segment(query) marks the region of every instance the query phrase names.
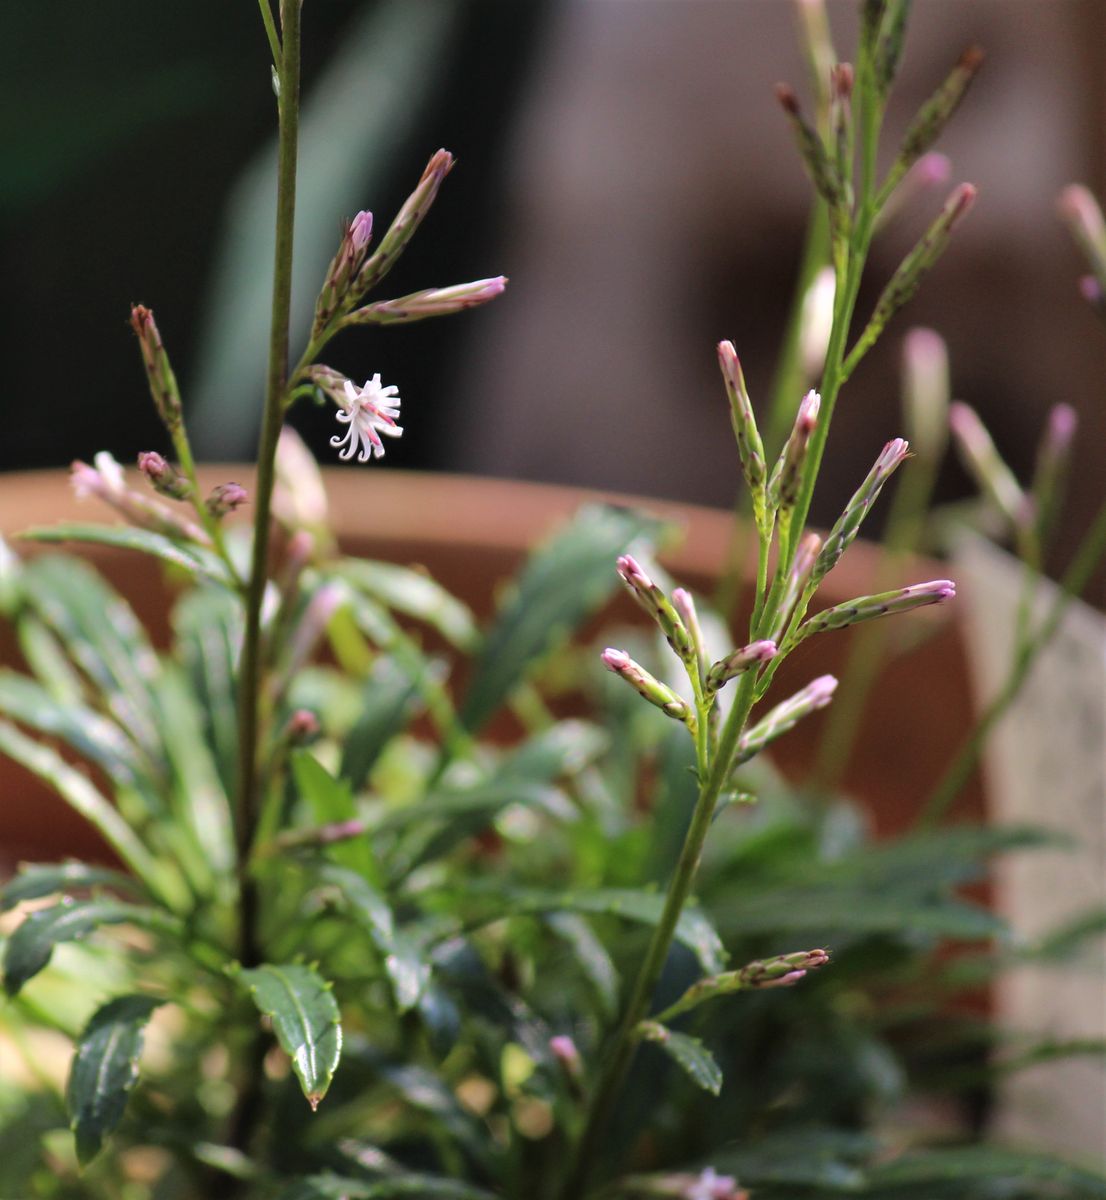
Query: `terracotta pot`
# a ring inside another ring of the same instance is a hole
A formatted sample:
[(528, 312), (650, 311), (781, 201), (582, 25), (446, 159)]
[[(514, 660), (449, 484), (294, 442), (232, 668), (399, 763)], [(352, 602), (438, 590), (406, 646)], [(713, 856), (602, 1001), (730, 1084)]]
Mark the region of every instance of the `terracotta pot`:
[[(407, 564), (418, 563), (483, 616), (492, 612), (496, 585), (515, 570), (530, 547), (587, 501), (601, 500), (645, 509), (684, 528), (684, 539), (662, 559), (673, 575), (693, 591), (709, 592), (727, 552), (731, 514), (701, 507), (548, 485), (366, 468), (325, 472), (332, 517), (345, 552)], [(961, 632), (954, 605), (916, 613), (912, 618), (931, 635), (884, 667), (864, 716), (863, 730), (844, 778), (844, 786), (868, 807), (878, 833), (887, 834), (905, 827), (973, 721), (970, 685)], [(66, 806), (13, 763), (0, 760), (0, 866), (19, 860), (102, 854), (95, 835)], [(26, 528), (66, 520), (96, 521), (111, 518), (98, 504), (75, 502), (63, 471), (12, 474), (0, 481), (0, 530), (10, 539)], [(75, 546), (70, 548), (95, 564), (130, 601), (157, 642), (165, 643), (170, 596), (159, 565), (142, 555), (99, 547)], [(839, 673), (847, 657), (850, 633), (845, 631), (805, 642), (779, 672), (778, 696), (825, 672)], [(857, 541), (822, 586), (818, 600), (833, 604), (873, 589), (880, 548)], [(780, 743), (783, 769), (801, 775), (817, 747), (820, 723), (816, 717)], [(250, 469), (210, 467), (201, 472), (205, 485), (235, 479), (250, 487)], [(976, 779), (961, 798), (959, 813), (978, 816), (984, 812), (983, 790)], [(939, 563), (916, 561), (903, 571), (903, 583), (942, 576)], [(0, 658), (7, 666), (19, 661), (10, 630), (0, 634)], [(606, 615), (624, 619), (638, 613), (628, 598), (618, 597)], [(38, 553), (40, 549), (24, 542), (20, 553)]]

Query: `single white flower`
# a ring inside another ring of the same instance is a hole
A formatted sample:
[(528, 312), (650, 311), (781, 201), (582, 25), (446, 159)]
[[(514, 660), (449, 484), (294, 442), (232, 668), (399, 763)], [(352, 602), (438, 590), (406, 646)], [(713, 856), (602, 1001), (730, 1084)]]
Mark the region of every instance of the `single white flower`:
[(365, 462), (374, 456), (378, 458), (384, 455), (384, 447), (380, 434), (395, 438), (402, 434), (402, 428), (396, 424), (400, 402), (397, 386), (381, 387), (380, 374), (376, 374), (359, 389), (348, 378), (344, 383), (345, 403), (339, 402), (337, 421), (350, 426), (345, 434), (333, 436), (330, 440), (332, 447), (344, 447), (339, 456), (343, 460), (351, 459), (359, 447), (358, 462)]

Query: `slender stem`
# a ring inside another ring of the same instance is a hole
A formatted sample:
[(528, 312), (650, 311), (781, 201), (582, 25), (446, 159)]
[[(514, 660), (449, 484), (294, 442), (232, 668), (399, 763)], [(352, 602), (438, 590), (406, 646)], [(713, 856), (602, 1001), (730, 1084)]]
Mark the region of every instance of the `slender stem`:
[(736, 754), (739, 739), (752, 706), (756, 671), (750, 670), (743, 674), (709, 773), (701, 788), (672, 880), (669, 884), (661, 917), (656, 926), (609, 1053), (589, 1103), (583, 1131), (572, 1167), (561, 1192), (563, 1200), (582, 1200), (596, 1154), (607, 1127), (613, 1104), (626, 1078), (638, 1043), (635, 1029), (646, 1013), (674, 938), (676, 926), (691, 891), (718, 800)]
[(269, 0), (258, 0), (261, 15), (271, 51), (274, 66), (280, 71), (282, 66), (282, 52), (279, 38), (275, 26)]
[(1005, 681), (986, 709), (919, 813), (916, 826), (921, 829), (931, 829), (937, 824), (965, 785), (977, 763), (989, 734), (1017, 696), (1037, 657), (1052, 639), (1071, 600), (1083, 592), (1106, 552), (1106, 503), (1101, 508), (1061, 582), (1059, 594), (1055, 598), (1046, 617), (1036, 631), (1022, 640)]
[(261, 607), (268, 575), (270, 515), (277, 445), (282, 424), (287, 380), (299, 107), (300, 0), (283, 0), (281, 9), (283, 38), (280, 74), (277, 204), (274, 274), (268, 379), (258, 455), (252, 558), (248, 587), (245, 633), (239, 684), (239, 733), (236, 832), (240, 869), (244, 872), (259, 808), (258, 773), (259, 714), (261, 698)]

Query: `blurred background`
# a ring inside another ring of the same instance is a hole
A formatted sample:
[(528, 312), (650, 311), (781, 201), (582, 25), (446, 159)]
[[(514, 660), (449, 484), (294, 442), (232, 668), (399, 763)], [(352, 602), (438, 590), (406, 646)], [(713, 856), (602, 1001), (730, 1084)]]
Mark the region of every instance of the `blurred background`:
[[(737, 469), (712, 347), (721, 336), (736, 341), (755, 402), (766, 399), (795, 273), (811, 193), (770, 87), (783, 78), (808, 91), (790, 2), (772, 0), (305, 0), (305, 96), (295, 302), (301, 337), (344, 218), (370, 207), (382, 231), (438, 145), (452, 149), (459, 163), (382, 296), (504, 273), (512, 284), (494, 306), (445, 321), (346, 335), (326, 357), (332, 367), (399, 386), (406, 430), (371, 471), (414, 467), (583, 484), (719, 505), (732, 502)], [(224, 461), (253, 455), (267, 337), (275, 115), (265, 40), (254, 0), (154, 3), (41, 1), (7, 8), (0, 52), (1, 105), (4, 416), (0, 469), (59, 466), (109, 447), (122, 462), (166, 442), (149, 405), (127, 316), (133, 300), (153, 307), (182, 383), (200, 456)], [(913, 323), (934, 326), (949, 342), (955, 395), (978, 407), (1016, 471), (1028, 472), (1047, 407), (1062, 399), (1080, 410), (1084, 431), (1073, 474), (1073, 515), (1057, 553), (1064, 559), (1101, 495), (1106, 443), (1106, 331), (1075, 290), (1082, 264), (1055, 212), (1056, 193), (1076, 179), (1106, 194), (1106, 5), (1099, 0), (917, 0), (888, 132), (894, 135), (970, 42), (986, 47), (986, 65), (939, 146), (952, 158), (952, 183), (975, 181), (981, 196), (949, 253), (857, 373), (842, 399), (813, 516), (830, 523), (886, 438), (900, 432), (897, 373), (902, 336)], [(915, 199), (877, 242), (860, 314), (944, 198), (942, 189)], [(293, 420), (327, 463), (333, 411), (303, 408)], [(852, 54), (855, 4), (830, 2), (839, 54)], [(945, 499), (968, 493), (970, 485), (951, 461), (940, 484)]]

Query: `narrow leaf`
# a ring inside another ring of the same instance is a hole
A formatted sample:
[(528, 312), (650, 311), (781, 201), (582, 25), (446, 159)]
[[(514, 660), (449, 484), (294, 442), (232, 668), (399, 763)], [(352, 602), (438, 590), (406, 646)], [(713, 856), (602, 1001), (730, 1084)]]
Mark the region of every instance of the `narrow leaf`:
[[(291, 762), (296, 788), (309, 805), (314, 823), (323, 826), (350, 821), (358, 816), (349, 782), (344, 779), (335, 779), (309, 751), (299, 750), (292, 753)], [(341, 840), (329, 846), (327, 852), (329, 857), (367, 879), (379, 883), (379, 872), (373, 852), (365, 835)]]
[(66, 1102), (79, 1162), (84, 1166), (98, 1153), (105, 1137), (115, 1129), (123, 1115), (128, 1094), (138, 1079), (138, 1063), (145, 1026), (151, 1014), (164, 1001), (147, 995), (132, 994), (115, 998), (100, 1008), (92, 1017), (77, 1043), (66, 1092)]
[(193, 576), (226, 585), (230, 583), (226, 568), (215, 555), (198, 546), (184, 546), (161, 534), (129, 526), (71, 522), (48, 527), (37, 527), (26, 530), (21, 535), (24, 539), (46, 543), (82, 542), (141, 552), (183, 569)]
[(180, 877), (169, 875), (164, 865), (158, 862), (115, 808), (82, 773), (70, 765), (52, 748), (28, 738), (13, 725), (0, 720), (0, 750), (46, 782), (77, 812), (94, 826), (120, 857), (152, 891), (167, 900), (180, 898)]
[(619, 584), (614, 561), (637, 539), (657, 534), (658, 522), (631, 511), (608, 506), (589, 505), (582, 509), (568, 526), (530, 557), (518, 580), (503, 604), (485, 637), (461, 711), (462, 724), (471, 731), (476, 731), (491, 717), (536, 660), (570, 634), (591, 613), (600, 607)]
[(17, 875), (0, 890), (0, 911), (8, 910), (21, 902), (59, 893), (68, 893), (74, 890), (104, 887), (133, 893), (140, 888), (134, 879), (118, 871), (94, 866), (78, 861), (70, 861), (62, 863), (23, 864)]
[(343, 559), (333, 569), (360, 591), (394, 611), (423, 622), (438, 632), (447, 641), (461, 650), (473, 650), (479, 633), (471, 610), (424, 572), (395, 564), (357, 559)]
[(923, 1196), (927, 1187), (933, 1188), (945, 1183), (955, 1185), (959, 1196), (970, 1180), (985, 1180), (993, 1182), (1003, 1179), (1022, 1181), (1032, 1180), (1062, 1187), (1068, 1195), (1089, 1198), (1106, 1198), (1106, 1177), (1099, 1173), (1083, 1169), (1045, 1154), (984, 1145), (929, 1150), (921, 1153), (911, 1153), (869, 1169), (867, 1182), (870, 1189), (881, 1194), (893, 1188), (909, 1188), (922, 1189), (909, 1194)]
[(646, 1040), (656, 1043), (677, 1063), (698, 1087), (716, 1096), (720, 1093), (723, 1082), (722, 1072), (714, 1058), (699, 1039), (673, 1031), (654, 1021), (643, 1021), (638, 1027), (641, 1036)]
[(184, 927), (166, 912), (116, 901), (100, 900), (77, 902), (64, 899), (57, 904), (34, 912), (27, 916), (11, 935), (6, 944), (3, 961), (4, 989), (10, 995), (18, 994), (23, 985), (47, 965), (57, 944), (80, 939), (101, 925), (126, 923), (178, 937)]
[(339, 773), (355, 790), (363, 787), (376, 760), (392, 738), (404, 729), (420, 708), (421, 679), (403, 668), (392, 657), (381, 657), (376, 662), (365, 683), (360, 716), (346, 738)]
[(493, 1193), (461, 1181), (435, 1176), (405, 1172), (394, 1177), (371, 1180), (353, 1178), (327, 1173), (309, 1176), (295, 1182), (277, 1194), (277, 1200), (409, 1200), (494, 1200)]
[(573, 913), (561, 912), (547, 916), (547, 923), (572, 949), (581, 969), (595, 990), (603, 1016), (609, 1020), (617, 1015), (619, 983), (618, 973), (608, 953), (588, 923), (581, 917)]
[(311, 967), (299, 964), (266, 964), (254, 969), (240, 969), (239, 976), (260, 1012), (270, 1018), (279, 1044), (288, 1055), (305, 1096), (314, 1110), (325, 1095), (339, 1061), (342, 1039), (339, 1010), (329, 985)]
[(359, 874), (339, 866), (327, 863), (319, 870), (319, 877), (326, 883), (337, 889), (346, 912), (366, 931), (380, 955), (394, 995), (397, 1009), (402, 1013), (417, 1005), (430, 978), (430, 966), (421, 958), (415, 942), (396, 929), (393, 913), (385, 898)]

